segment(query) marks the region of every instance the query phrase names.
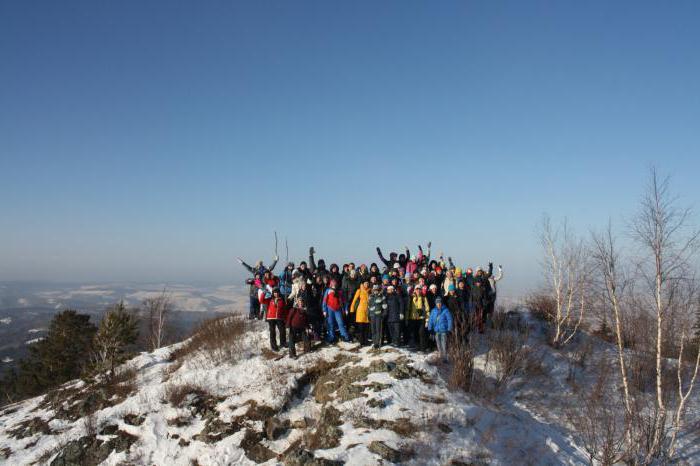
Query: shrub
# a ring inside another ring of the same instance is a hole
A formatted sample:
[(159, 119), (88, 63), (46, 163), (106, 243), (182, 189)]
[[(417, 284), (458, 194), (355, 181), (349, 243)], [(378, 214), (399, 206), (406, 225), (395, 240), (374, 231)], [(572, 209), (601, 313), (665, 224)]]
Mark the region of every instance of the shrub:
[(534, 292), (525, 298), (525, 306), (529, 309), (532, 316), (542, 321), (551, 322), (556, 314), (556, 300), (552, 297), (543, 292)]
[(171, 353), (170, 359), (174, 361), (189, 356), (200, 356), (217, 364), (238, 360), (243, 351), (242, 338), (248, 329), (248, 320), (236, 317), (220, 317), (206, 320), (199, 325), (190, 338), (182, 345)]

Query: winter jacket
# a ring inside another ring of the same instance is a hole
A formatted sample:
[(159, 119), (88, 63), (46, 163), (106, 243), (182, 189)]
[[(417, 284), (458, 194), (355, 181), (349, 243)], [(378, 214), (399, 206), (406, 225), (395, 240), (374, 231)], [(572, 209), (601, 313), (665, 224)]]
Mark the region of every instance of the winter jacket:
[(287, 267), (279, 276), (279, 286), (281, 294), (285, 296), (289, 295), (291, 293), (293, 284), (292, 275), (293, 271), (290, 271)]
[(369, 316), (371, 320), (384, 318), (387, 314), (388, 310), (388, 306), (386, 298), (383, 294), (378, 294), (372, 293), (369, 298), (368, 305), (368, 310)]
[(490, 285), (491, 290), (490, 291), (491, 295), (496, 295), (497, 291), (496, 283), (502, 279), (503, 277), (503, 272), (501, 267), (500, 266), (497, 273), (495, 276), (491, 274), (488, 278), (488, 281)]
[(321, 301), (324, 294), (324, 288), (322, 284), (321, 285), (314, 283), (307, 289), (308, 294), (307, 307), (307, 314), (311, 317), (319, 317), (322, 313), (322, 305)]
[(437, 333), (447, 333), (452, 331), (453, 326), (453, 322), (452, 317), (449, 310), (445, 307), (438, 309), (436, 306), (431, 312), (428, 323), (428, 330)]
[(399, 322), (402, 320), (403, 312), (403, 301), (400, 295), (396, 292), (387, 294), (386, 301), (388, 306), (387, 313), (387, 322)]
[(267, 313), (266, 320), (285, 320), (287, 316), (286, 313), (286, 304), (284, 298), (275, 299), (274, 298), (269, 301), (267, 309)]
[(351, 304), (350, 308), (350, 312), (354, 312), (355, 316), (355, 323), (369, 323), (368, 308), (369, 301), (370, 295), (369, 290), (365, 290), (361, 286), (356, 292)]
[(406, 315), (407, 320), (422, 320), (424, 321), (428, 319), (430, 311), (427, 298), (423, 296), (417, 297), (414, 295), (410, 298), (408, 307), (407, 316)]
[(307, 314), (307, 305), (308, 293), (302, 293), (294, 300), (294, 305), (287, 315), (286, 321), (286, 325), (288, 328), (299, 329), (305, 329), (308, 323)]
[(343, 275), (342, 283), (342, 287), (344, 298), (346, 303), (350, 303), (354, 298), (357, 291), (360, 287), (360, 277), (356, 272), (354, 278), (351, 277), (349, 273)]
[(342, 310), (343, 306), (343, 299), (341, 293), (336, 289), (328, 288), (324, 294), (323, 299), (323, 312), (327, 313), (330, 311), (338, 311)]

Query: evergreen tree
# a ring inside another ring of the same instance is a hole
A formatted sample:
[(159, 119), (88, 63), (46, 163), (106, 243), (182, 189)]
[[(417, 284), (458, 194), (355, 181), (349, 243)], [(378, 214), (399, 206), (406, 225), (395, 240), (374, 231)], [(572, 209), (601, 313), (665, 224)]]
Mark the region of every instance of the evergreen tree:
[(123, 356), (127, 346), (135, 343), (139, 335), (138, 326), (138, 318), (132, 313), (128, 312), (122, 300), (106, 313), (94, 338), (94, 352), (97, 371), (108, 373), (113, 376), (115, 366), (123, 360)]
[(55, 315), (52, 320), (47, 334), (45, 338), (29, 346), (29, 356), (20, 362), (17, 374), (8, 374), (6, 382), (13, 385), (13, 389), (19, 397), (33, 396), (80, 376), (82, 371), (89, 361), (93, 338), (97, 329), (90, 321), (90, 315), (80, 314), (73, 310), (66, 310)]

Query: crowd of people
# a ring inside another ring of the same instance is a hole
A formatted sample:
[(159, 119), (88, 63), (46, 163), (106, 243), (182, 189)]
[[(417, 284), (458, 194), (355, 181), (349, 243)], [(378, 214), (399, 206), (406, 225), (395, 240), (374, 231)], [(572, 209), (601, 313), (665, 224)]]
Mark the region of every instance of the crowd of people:
[(494, 310), (497, 292), (496, 283), (503, 278), (502, 266), (494, 275), (492, 262), (486, 268), (462, 268), (455, 265), (451, 257), (431, 259), (431, 242), (424, 251), (419, 245), (417, 254), (412, 256), (407, 246), (402, 254), (392, 252), (386, 259), (378, 246), (377, 251), (382, 268), (376, 263), (356, 265), (352, 262), (339, 266), (334, 263), (327, 267), (323, 259), (315, 260), (315, 249), (310, 247), (308, 262), (303, 261), (297, 266), (291, 261), (279, 275), (273, 274), (279, 257), (266, 267), (261, 260), (253, 266), (237, 259), (253, 275), (246, 281), (250, 296), (249, 319), (264, 319), (268, 322), (271, 350), (276, 351), (288, 345), (290, 357), (297, 358), (296, 343), (303, 342), (305, 353), (313, 340), (333, 344), (339, 338), (347, 342), (355, 341), (364, 346), (371, 344), (377, 349), (386, 344), (426, 352), (437, 348), (443, 360), (447, 359), (448, 335), (453, 331), (455, 319), (465, 323), (468, 331), (484, 332), (485, 325)]

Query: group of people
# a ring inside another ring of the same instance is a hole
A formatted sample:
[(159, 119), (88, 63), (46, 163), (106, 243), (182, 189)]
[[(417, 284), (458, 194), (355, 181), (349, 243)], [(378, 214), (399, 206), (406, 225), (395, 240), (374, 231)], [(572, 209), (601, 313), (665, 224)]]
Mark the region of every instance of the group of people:
[(309, 260), (300, 262), (298, 266), (290, 261), (278, 276), (273, 272), (278, 261), (278, 257), (267, 267), (260, 260), (253, 266), (237, 259), (253, 275), (246, 281), (250, 296), (249, 319), (264, 319), (268, 322), (271, 350), (278, 351), (281, 346), (288, 346), (290, 357), (296, 358), (296, 343), (302, 340), (305, 352), (309, 351), (311, 339), (332, 344), (339, 338), (347, 342), (354, 340), (363, 346), (370, 344), (379, 349), (383, 344), (408, 347), (420, 351), (432, 351), (434, 342), (443, 360), (447, 359), (448, 334), (453, 331), (455, 319), (465, 323), (468, 330), (483, 332), (487, 321), (494, 310), (497, 292), (496, 283), (503, 278), (502, 266), (494, 275), (492, 262), (485, 270), (480, 267), (463, 269), (455, 265), (449, 256), (446, 261), (442, 254), (436, 259), (431, 259), (430, 242), (425, 253), (420, 245), (416, 255), (411, 255), (407, 246), (401, 255), (393, 252), (386, 258), (379, 247), (376, 248), (382, 268), (377, 263), (356, 265), (352, 262), (342, 265), (332, 264), (328, 267), (323, 259), (315, 260), (315, 251), (312, 246), (309, 251)]

